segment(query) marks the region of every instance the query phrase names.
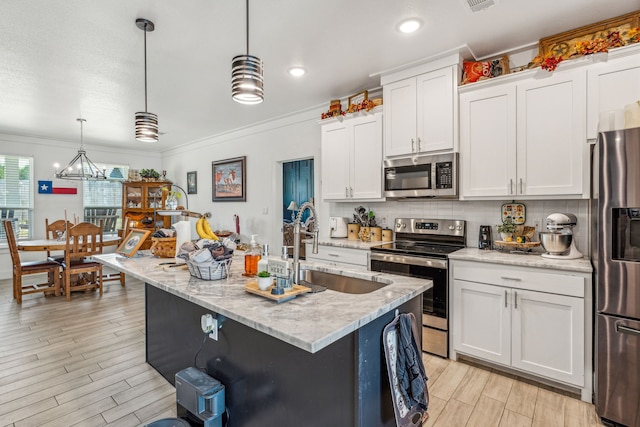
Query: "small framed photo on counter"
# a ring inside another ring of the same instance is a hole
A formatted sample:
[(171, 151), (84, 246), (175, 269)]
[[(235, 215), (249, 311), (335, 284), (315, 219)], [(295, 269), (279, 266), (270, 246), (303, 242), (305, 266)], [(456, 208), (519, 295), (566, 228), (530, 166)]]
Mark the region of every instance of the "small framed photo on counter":
[(151, 233), (151, 231), (142, 229), (137, 229), (133, 228), (135, 229), (130, 229), (130, 231), (116, 250), (116, 253), (128, 257), (133, 257), (142, 245), (146, 239)]

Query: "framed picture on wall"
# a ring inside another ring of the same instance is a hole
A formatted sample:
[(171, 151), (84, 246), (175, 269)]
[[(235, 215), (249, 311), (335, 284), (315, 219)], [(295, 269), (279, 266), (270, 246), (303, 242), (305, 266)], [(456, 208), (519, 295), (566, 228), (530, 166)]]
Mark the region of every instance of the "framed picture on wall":
[(212, 162), (212, 168), (213, 192), (212, 199), (214, 202), (219, 201), (246, 201), (246, 156)]
[(187, 172), (187, 193), (190, 194), (197, 194), (197, 171), (190, 171), (192, 172)]

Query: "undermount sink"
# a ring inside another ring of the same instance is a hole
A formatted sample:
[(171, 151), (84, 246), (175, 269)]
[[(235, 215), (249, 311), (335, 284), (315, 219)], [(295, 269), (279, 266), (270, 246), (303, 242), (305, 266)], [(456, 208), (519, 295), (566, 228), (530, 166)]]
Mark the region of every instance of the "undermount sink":
[(300, 270), (300, 284), (303, 285), (311, 284), (317, 287), (324, 287), (338, 292), (354, 294), (360, 294), (369, 293), (379, 289), (387, 285), (386, 283), (351, 277), (314, 270)]

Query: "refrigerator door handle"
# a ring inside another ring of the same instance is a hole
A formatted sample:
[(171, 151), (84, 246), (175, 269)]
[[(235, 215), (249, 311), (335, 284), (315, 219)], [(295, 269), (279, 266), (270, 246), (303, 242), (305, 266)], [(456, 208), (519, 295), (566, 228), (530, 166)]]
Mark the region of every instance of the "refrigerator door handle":
[(618, 324), (616, 326), (616, 331), (620, 333), (623, 333), (640, 336), (640, 330), (639, 330), (622, 325)]

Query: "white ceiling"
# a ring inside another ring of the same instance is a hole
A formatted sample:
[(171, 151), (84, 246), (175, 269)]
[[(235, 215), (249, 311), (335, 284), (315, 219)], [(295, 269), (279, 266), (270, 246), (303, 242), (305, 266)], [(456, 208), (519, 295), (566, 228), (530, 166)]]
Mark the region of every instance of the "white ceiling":
[[(465, 11), (465, 0), (253, 0), (250, 4), (250, 53), (263, 59), (265, 66), (265, 102), (250, 107), (232, 102), (230, 92), (230, 59), (245, 52), (245, 1), (237, 0), (1, 0), (0, 5), (0, 132), (77, 142), (80, 134), (76, 117), (85, 117), (85, 143), (118, 147), (141, 148), (158, 151), (308, 108), (379, 85), (379, 78), (368, 75), (415, 61), (466, 44), (478, 58), (535, 42), (540, 38), (640, 9), (640, 0), (496, 0), (497, 5), (476, 14)], [(143, 144), (134, 140), (134, 112), (144, 110), (143, 33), (134, 23), (139, 16), (153, 21), (157, 28), (147, 37), (149, 110), (159, 115), (161, 142)], [(416, 15), (424, 21), (424, 27), (412, 35), (399, 34), (394, 27), (401, 19)], [(303, 65), (309, 71), (303, 78), (291, 78), (286, 71), (291, 65)]]

